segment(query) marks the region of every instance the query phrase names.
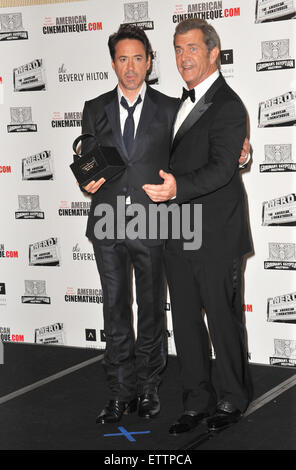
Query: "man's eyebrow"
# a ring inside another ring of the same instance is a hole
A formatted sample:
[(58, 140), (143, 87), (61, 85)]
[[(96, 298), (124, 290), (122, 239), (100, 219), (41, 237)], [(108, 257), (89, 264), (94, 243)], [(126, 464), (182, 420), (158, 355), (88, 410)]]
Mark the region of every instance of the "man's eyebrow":
[[(144, 55), (142, 54), (136, 54), (131, 57), (144, 57)], [(129, 56), (127, 55), (125, 55), (123, 54), (118, 57), (120, 58), (125, 58)]]
[[(188, 43), (184, 45), (187, 46), (197, 46), (198, 48), (198, 44), (196, 43)], [(176, 44), (175, 47), (176, 48), (181, 48), (182, 46)]]

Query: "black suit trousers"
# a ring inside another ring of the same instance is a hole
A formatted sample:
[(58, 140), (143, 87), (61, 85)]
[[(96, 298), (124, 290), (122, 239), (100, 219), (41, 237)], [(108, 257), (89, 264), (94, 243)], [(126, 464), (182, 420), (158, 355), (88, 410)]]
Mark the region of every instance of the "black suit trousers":
[[(160, 375), (166, 364), (167, 351), (166, 340), (165, 317), (164, 313), (165, 305), (165, 281), (163, 257), (163, 244), (152, 247), (147, 246), (140, 240), (134, 240), (124, 239), (109, 245), (99, 244), (93, 241), (94, 252), (101, 280), (104, 299), (103, 311), (104, 317), (104, 327), (106, 338), (106, 349), (104, 359), (104, 364), (108, 383), (111, 393), (111, 398), (127, 401), (142, 393), (156, 390), (160, 382)], [(137, 312), (137, 336), (135, 340), (133, 326), (132, 303), (132, 265), (134, 267), (136, 290)]]
[[(245, 331), (243, 321), (241, 289), (241, 257), (233, 260), (211, 260), (209, 256), (205, 261), (177, 252), (166, 250), (165, 261), (171, 301), (175, 344), (180, 365), (183, 390), (183, 401), (184, 409), (188, 411), (205, 412), (213, 412), (217, 401), (222, 399), (231, 402), (234, 406), (242, 411), (246, 409), (250, 399), (251, 387), (245, 342)], [(202, 312), (205, 308), (209, 332), (216, 356), (217, 383), (213, 386), (211, 371), (209, 337)]]

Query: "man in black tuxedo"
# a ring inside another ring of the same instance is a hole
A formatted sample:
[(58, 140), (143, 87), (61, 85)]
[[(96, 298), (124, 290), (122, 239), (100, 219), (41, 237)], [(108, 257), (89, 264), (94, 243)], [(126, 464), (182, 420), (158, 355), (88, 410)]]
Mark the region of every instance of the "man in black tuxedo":
[[(179, 100), (170, 98), (146, 85), (145, 78), (151, 65), (151, 48), (147, 37), (141, 29), (126, 24), (109, 38), (108, 44), (112, 60), (112, 66), (118, 78), (118, 86), (113, 90), (85, 103), (82, 124), (82, 132), (93, 134), (101, 145), (116, 147), (126, 165), (125, 171), (108, 181), (102, 178), (96, 182), (89, 183), (84, 189), (93, 195), (88, 221), (86, 234), (92, 242), (104, 296), (104, 328), (106, 337), (105, 366), (110, 393), (110, 400), (97, 418), (97, 423), (118, 422), (123, 415), (138, 409), (139, 416), (147, 418), (155, 416), (160, 410), (158, 391), (160, 376), (166, 364), (165, 293), (165, 281), (163, 261), (163, 241), (159, 239), (119, 239), (116, 234), (110, 239), (97, 237), (96, 224), (100, 218), (95, 215), (96, 206), (109, 203), (116, 215), (118, 196), (125, 201), (127, 208), (130, 203), (140, 203), (148, 211), (149, 204), (153, 204), (141, 187), (147, 180), (160, 184), (159, 168), (168, 169), (171, 129)], [(132, 327), (131, 290), (131, 264), (134, 268), (138, 309), (137, 339), (135, 340)]]
[[(250, 400), (250, 383), (244, 335), (241, 292), (241, 268), (243, 255), (251, 250), (251, 246), (242, 184), (237, 163), (237, 157), (246, 134), (246, 111), (239, 97), (227, 84), (218, 70), (220, 47), (219, 37), (213, 27), (203, 20), (185, 20), (176, 27), (174, 42), (177, 66), (188, 87), (183, 94), (183, 101), (179, 108), (174, 125), (174, 135), (170, 163), (170, 172), (163, 175), (164, 181), (162, 185), (145, 184), (143, 188), (154, 202), (162, 202), (174, 198), (174, 203), (189, 204), (193, 215), (195, 204), (202, 204), (202, 245), (197, 251), (184, 248), (183, 240), (168, 239), (165, 256), (166, 270), (170, 293), (175, 343), (180, 364), (183, 389), (184, 414), (170, 428), (170, 433), (177, 434), (191, 430), (207, 418), (209, 430), (217, 430), (237, 421), (245, 410)], [(208, 333), (202, 315), (203, 307), (206, 312), (210, 335), (216, 355), (217, 383), (215, 389), (211, 381)]]

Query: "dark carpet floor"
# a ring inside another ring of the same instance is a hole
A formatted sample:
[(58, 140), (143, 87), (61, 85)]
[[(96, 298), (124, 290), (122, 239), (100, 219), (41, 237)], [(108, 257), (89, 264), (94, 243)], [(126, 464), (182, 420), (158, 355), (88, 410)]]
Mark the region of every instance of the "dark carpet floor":
[[(181, 387), (178, 378), (178, 366), (176, 357), (170, 357), (160, 389), (161, 412), (155, 419), (147, 421), (139, 418), (136, 413), (124, 417), (119, 424), (97, 425), (94, 420), (108, 398), (108, 394), (101, 360), (0, 405), (0, 449), (63, 450), (94, 450), (115, 451), (160, 450), (175, 451), (179, 449), (195, 448), (194, 442), (207, 429), (202, 426), (191, 432), (177, 437), (168, 434), (168, 428), (182, 412), (181, 399)], [(234, 425), (199, 445), (197, 450), (296, 450), (296, 391), (294, 387)], [(103, 351), (56, 346), (45, 346), (7, 343), (4, 347), (4, 356), (5, 364), (0, 366), (0, 397), (74, 365), (100, 355)], [(251, 364), (251, 374), (254, 382), (254, 400), (296, 373), (295, 369)], [(135, 440), (131, 442), (119, 429), (119, 425), (131, 433), (135, 432), (144, 434), (132, 434)], [(104, 435), (121, 433), (118, 437)]]

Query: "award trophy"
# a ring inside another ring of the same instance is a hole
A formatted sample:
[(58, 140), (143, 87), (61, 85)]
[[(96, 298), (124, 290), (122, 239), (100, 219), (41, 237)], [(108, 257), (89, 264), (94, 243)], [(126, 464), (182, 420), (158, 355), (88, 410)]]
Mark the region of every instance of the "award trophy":
[[(115, 147), (108, 147), (98, 144), (95, 137), (90, 134), (83, 134), (73, 141), (73, 149), (76, 155), (73, 155), (74, 161), (70, 166), (73, 173), (80, 186), (85, 186), (90, 182), (99, 180), (102, 176), (107, 180), (114, 176), (125, 169), (125, 165), (120, 155)], [(80, 156), (81, 149), (83, 153)], [(82, 145), (79, 145), (81, 141)]]

